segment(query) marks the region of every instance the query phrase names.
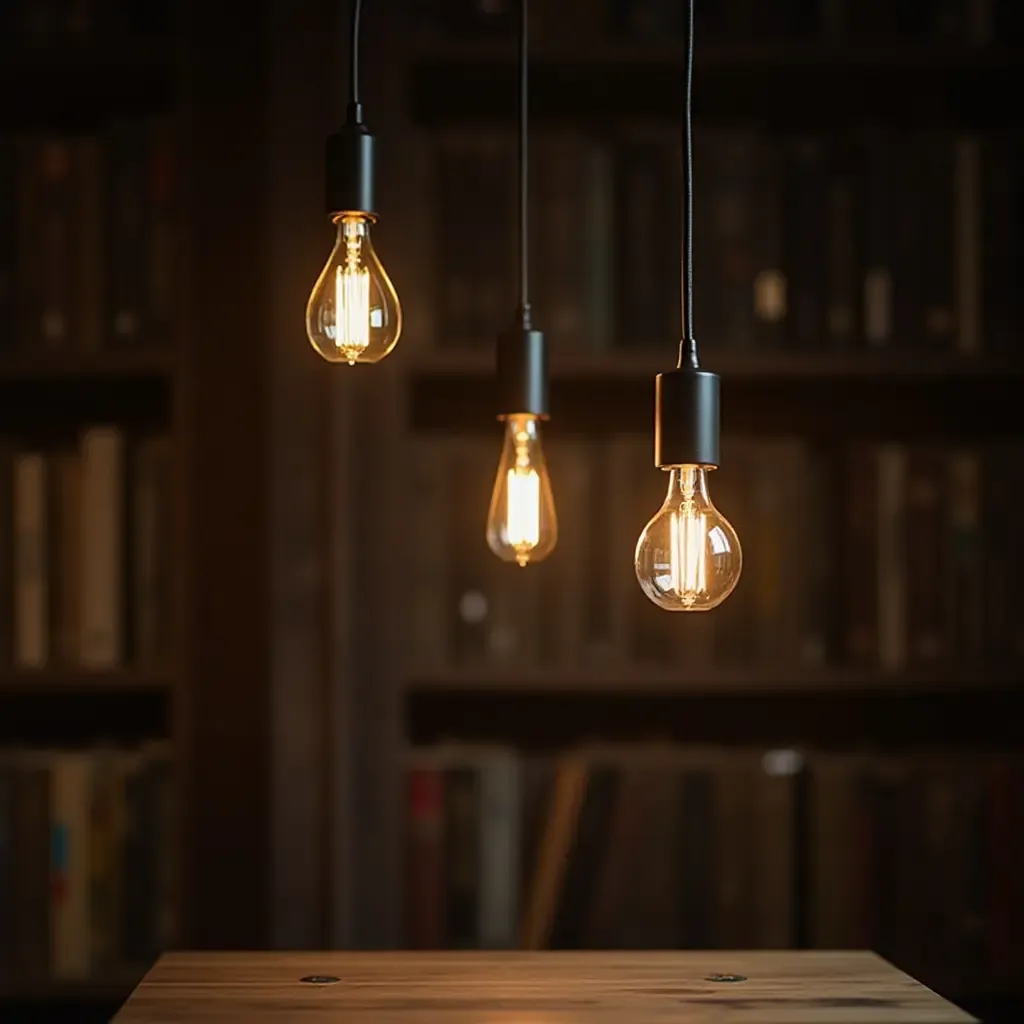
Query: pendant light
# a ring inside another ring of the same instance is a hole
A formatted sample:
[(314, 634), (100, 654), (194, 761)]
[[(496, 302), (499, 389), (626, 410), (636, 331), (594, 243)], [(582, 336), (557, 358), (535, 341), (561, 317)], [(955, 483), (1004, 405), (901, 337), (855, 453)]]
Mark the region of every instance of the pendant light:
[(707, 478), (719, 462), (719, 376), (700, 367), (693, 327), (693, 274), (692, 243), (693, 201), (692, 160), (692, 100), (694, 0), (687, 0), (686, 85), (683, 130), (682, 337), (676, 369), (656, 376), (654, 453), (656, 466), (670, 474), (665, 503), (642, 531), (635, 550), (635, 573), (646, 596), (659, 607), (672, 611), (707, 611), (721, 604), (735, 588), (742, 569), (742, 551), (736, 530), (710, 501)]
[(519, 272), (520, 300), (511, 327), (498, 337), (496, 361), (500, 420), (505, 424), (503, 444), (487, 519), (486, 534), (489, 547), (500, 559), (523, 566), (543, 560), (554, 549), (557, 539), (557, 520), (554, 501), (541, 442), (541, 421), (548, 419), (548, 390), (546, 348), (543, 334), (532, 327), (528, 288), (528, 151), (527, 128), (528, 85), (527, 40), (528, 31), (527, 0), (521, 0), (519, 51), (519, 80), (520, 90), (518, 167), (519, 175)]
[(345, 124), (327, 140), (325, 206), (337, 234), (334, 247), (310, 295), (306, 310), (306, 331), (313, 348), (328, 362), (375, 363), (391, 353), (401, 334), (402, 316), (397, 293), (375, 252), (369, 234), (376, 219), (373, 184), (374, 140), (363, 120), (363, 111), (359, 96), (359, 52), (361, 0), (352, 0), (350, 75), (350, 91)]

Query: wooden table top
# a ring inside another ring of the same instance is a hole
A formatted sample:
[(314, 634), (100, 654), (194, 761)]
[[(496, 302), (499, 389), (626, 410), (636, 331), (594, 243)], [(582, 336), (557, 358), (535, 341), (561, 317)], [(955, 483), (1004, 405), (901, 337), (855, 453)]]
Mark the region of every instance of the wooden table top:
[[(679, 1024), (970, 1024), (974, 1019), (872, 953), (847, 951), (510, 952), (177, 952), (165, 954), (148, 973), (115, 1019), (116, 1024), (146, 1024), (296, 1021), (359, 1024)], [(318, 976), (339, 980), (311, 984), (300, 979)], [(716, 975), (740, 976), (746, 980), (707, 980)]]

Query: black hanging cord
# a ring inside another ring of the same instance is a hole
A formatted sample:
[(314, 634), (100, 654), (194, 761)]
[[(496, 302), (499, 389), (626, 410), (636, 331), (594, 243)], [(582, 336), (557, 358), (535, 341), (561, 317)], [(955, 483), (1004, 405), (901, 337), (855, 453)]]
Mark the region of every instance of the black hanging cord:
[(361, 13), (362, 0), (352, 0), (350, 47), (350, 79), (349, 104), (356, 107), (360, 104), (359, 95), (359, 48)]
[(528, 93), (528, 0), (520, 0), (521, 8), (519, 43), (519, 74), (520, 96), (518, 149), (519, 173), (519, 226), (520, 264), (519, 273), (520, 295), (520, 315), (523, 327), (530, 327), (530, 309), (528, 289), (528, 152), (527, 129)]
[(692, 89), (694, 42), (694, 0), (687, 0), (686, 68), (685, 73), (685, 102), (682, 132), (682, 157), (683, 179), (682, 212), (682, 341), (680, 347), (679, 366), (698, 367), (697, 347), (694, 332), (693, 309), (693, 247), (692, 242), (693, 224), (692, 111)]

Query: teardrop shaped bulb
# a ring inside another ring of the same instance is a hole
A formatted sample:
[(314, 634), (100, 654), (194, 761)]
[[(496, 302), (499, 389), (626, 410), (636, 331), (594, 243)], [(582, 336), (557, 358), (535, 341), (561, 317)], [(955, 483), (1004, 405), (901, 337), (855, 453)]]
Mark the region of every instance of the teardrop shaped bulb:
[(502, 450), (488, 515), (486, 534), (489, 547), (502, 560), (525, 566), (532, 562), (539, 562), (550, 554), (557, 542), (557, 521), (553, 495), (541, 444), (539, 424), (535, 416), (521, 414), (507, 417)]
[(389, 354), (399, 339), (402, 323), (401, 307), (394, 287), (376, 254), (370, 238), (370, 219), (361, 214), (345, 214), (336, 218), (337, 232), (336, 243), (309, 297), (306, 312), (306, 331), (313, 348), (329, 362), (376, 363)]
[(742, 552), (737, 532), (710, 500), (707, 487), (707, 467), (700, 466), (671, 467), (668, 492), (664, 503), (642, 532), (635, 551), (635, 573), (644, 593), (656, 605), (669, 611), (705, 611), (717, 607), (732, 593), (740, 577), (742, 566)]

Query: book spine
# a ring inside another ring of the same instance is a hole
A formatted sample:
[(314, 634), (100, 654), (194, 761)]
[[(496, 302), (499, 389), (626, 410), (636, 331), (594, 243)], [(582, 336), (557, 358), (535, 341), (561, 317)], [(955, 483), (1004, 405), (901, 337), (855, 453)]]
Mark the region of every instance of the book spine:
[(945, 491), (945, 466), (940, 451), (919, 446), (910, 450), (907, 462), (906, 501), (906, 595), (909, 660), (916, 665), (927, 666), (943, 661), (948, 652), (947, 645), (946, 612), (943, 596), (949, 584), (948, 562), (946, 556)]
[(827, 195), (825, 336), (828, 346), (835, 349), (851, 348), (860, 333), (858, 287), (858, 220), (862, 214), (851, 147), (834, 141), (831, 148)]
[(521, 839), (521, 767), (517, 755), (510, 751), (489, 751), (482, 756), (479, 763), (480, 773), (480, 878), (478, 934), (480, 947), (495, 949), (514, 948), (518, 941), (521, 880), (519, 871)]
[(890, 201), (892, 170), (890, 155), (892, 140), (879, 132), (869, 132), (864, 139), (861, 191), (864, 200), (860, 249), (862, 254), (862, 289), (863, 305), (862, 320), (864, 340), (868, 347), (881, 348), (892, 344), (894, 323), (893, 296), (893, 246), (892, 235), (893, 213)]
[(81, 463), (78, 451), (61, 451), (51, 461), (52, 475), (52, 515), (50, 533), (53, 556), (50, 560), (55, 656), (62, 664), (73, 665), (79, 663), (81, 614), (80, 605), (81, 588), (80, 573), (82, 552), (81, 547)]
[(147, 180), (148, 140), (146, 122), (137, 119), (118, 123), (110, 131), (107, 140), (108, 166), (106, 177), (107, 235), (109, 241), (107, 265), (108, 309), (106, 339), (111, 346), (140, 346), (144, 341), (148, 279), (146, 254), (149, 247), (147, 224)]
[(76, 266), (73, 256), (75, 251), (74, 196), (72, 177), (74, 159), (71, 140), (52, 137), (41, 140), (31, 148), (25, 167), (22, 237), (27, 243), (24, 255), (26, 270), (24, 282), (26, 337), (37, 351), (56, 351), (69, 349), (74, 328)]
[(90, 839), (91, 767), (88, 754), (61, 752), (53, 756), (51, 767), (53, 775), (53, 798), (51, 827), (52, 921), (51, 976), (59, 981), (87, 978), (90, 972)]
[(409, 765), (406, 777), (407, 795), (409, 809), (406, 866), (407, 937), (412, 949), (440, 949), (445, 945), (445, 887), (443, 870), (444, 856), (444, 778), (442, 769), (435, 763), (426, 761)]
[(47, 466), (45, 456), (37, 453), (20, 453), (15, 456), (13, 481), (15, 557), (14, 572), (14, 662), (21, 668), (41, 668), (48, 662), (50, 652), (48, 528), (48, 507)]
[(51, 822), (52, 780), (49, 768), (34, 759), (18, 764), (15, 798), (15, 818), (14, 875), (18, 882), (14, 890), (14, 928), (17, 939), (15, 962), (18, 977), (30, 982), (38, 982), (49, 976), (52, 940), (51, 909)]
[(124, 490), (124, 438), (119, 428), (95, 427), (85, 431), (81, 439), (82, 467), (81, 496), (82, 517), (81, 616), (81, 663), (88, 668), (108, 668), (117, 666), (121, 662), (123, 645), (123, 567), (122, 534)]
[(878, 518), (877, 573), (877, 629), (879, 641), (879, 662), (886, 670), (897, 670), (905, 667), (907, 660), (907, 586), (905, 557), (906, 477), (907, 452), (902, 446), (884, 444), (877, 453), (878, 490), (877, 514)]
[(145, 304), (147, 327), (146, 343), (152, 345), (170, 344), (173, 340), (176, 320), (178, 277), (176, 234), (179, 210), (177, 190), (177, 164), (176, 141), (171, 125), (167, 119), (158, 119), (150, 125), (147, 185), (147, 235), (148, 247), (146, 253), (147, 289)]
[(445, 876), (446, 914), (446, 932), (449, 945), (453, 948), (473, 948), (478, 944), (480, 863), (479, 854), (480, 805), (479, 776), (475, 766), (453, 766), (446, 770), (444, 782), (445, 814), (444, 848), (446, 853)]

